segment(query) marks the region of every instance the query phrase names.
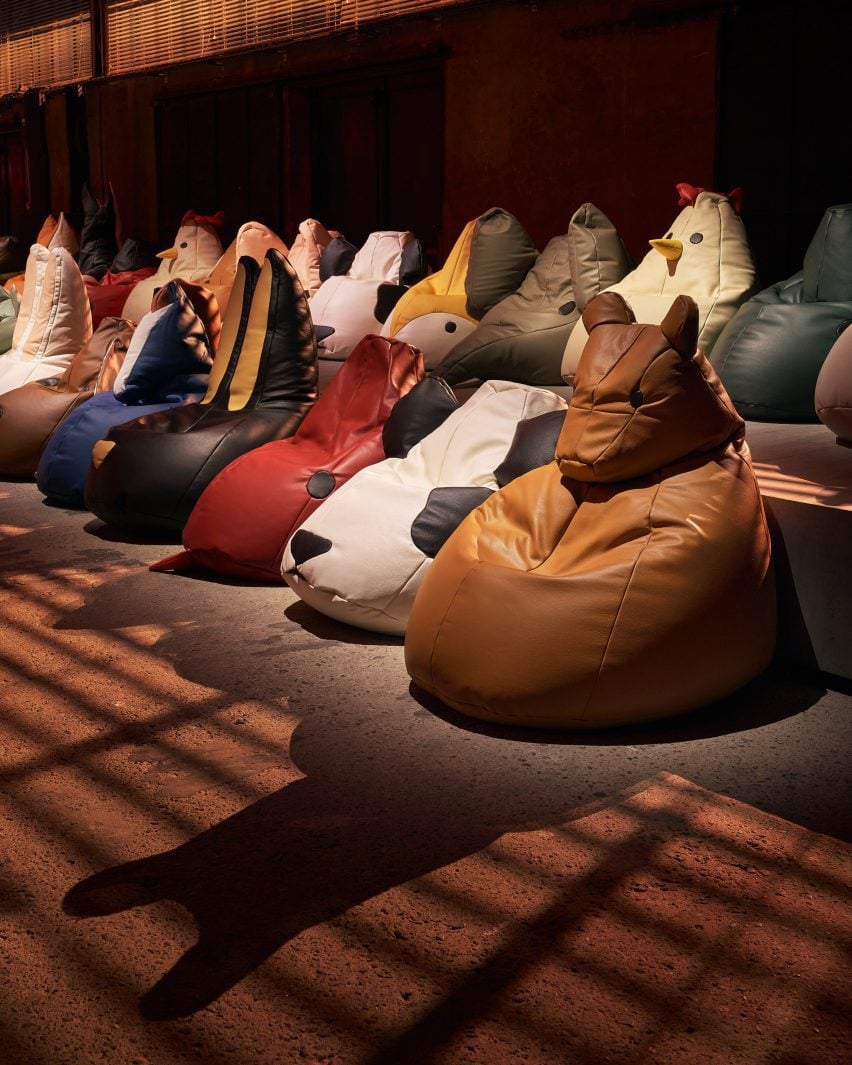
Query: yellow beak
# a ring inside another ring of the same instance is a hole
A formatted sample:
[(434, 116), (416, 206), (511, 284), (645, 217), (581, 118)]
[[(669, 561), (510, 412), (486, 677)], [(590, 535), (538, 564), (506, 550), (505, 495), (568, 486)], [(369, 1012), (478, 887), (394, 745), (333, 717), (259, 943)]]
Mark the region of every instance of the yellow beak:
[(156, 254), (156, 257), (162, 259), (176, 259), (178, 255), (178, 250), (174, 246)]
[(653, 239), (649, 241), (650, 246), (658, 251), (665, 259), (671, 262), (677, 262), (682, 255), (683, 251), (683, 245), (680, 240), (668, 239)]

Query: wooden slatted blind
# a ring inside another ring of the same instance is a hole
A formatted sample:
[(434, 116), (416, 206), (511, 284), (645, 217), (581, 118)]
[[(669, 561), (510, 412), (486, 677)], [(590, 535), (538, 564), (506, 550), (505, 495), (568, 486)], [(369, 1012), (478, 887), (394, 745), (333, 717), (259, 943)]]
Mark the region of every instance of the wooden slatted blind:
[(26, 89), (51, 87), (88, 79), (92, 74), (91, 21), (89, 0), (16, 0), (2, 5), (3, 14), (0, 20), (0, 95)]
[(347, 29), (355, 30), (366, 23), (410, 13), (454, 5), (466, 0), (107, 0), (108, 74), (115, 74), (172, 64), (235, 50), (261, 47), (281, 42), (319, 36)]

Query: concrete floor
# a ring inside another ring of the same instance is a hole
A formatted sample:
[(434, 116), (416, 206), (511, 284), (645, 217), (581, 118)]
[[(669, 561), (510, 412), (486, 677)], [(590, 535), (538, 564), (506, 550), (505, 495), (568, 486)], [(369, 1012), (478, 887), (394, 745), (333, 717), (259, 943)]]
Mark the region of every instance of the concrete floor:
[[(448, 712), (409, 689), (400, 642), (348, 628), (312, 613), (286, 588), (150, 573), (146, 564), (171, 552), (170, 544), (119, 542), (91, 515), (47, 507), (32, 483), (0, 484), (2, 831), (0, 906), (9, 923), (0, 943), (0, 1061), (20, 1065), (45, 1062), (266, 1062), (550, 1061), (585, 1062), (709, 1061), (707, 1043), (692, 1052), (621, 1047), (611, 1033), (571, 1051), (548, 1050), (538, 1035), (523, 1044), (477, 1043), (475, 995), (439, 1023), (417, 990), (428, 971), (438, 989), (461, 978), (488, 935), (471, 916), (491, 889), (477, 880), (477, 863), (507, 847), (535, 870), (560, 826), (609, 810), (661, 772), (784, 819), (805, 830), (852, 842), (852, 698), (819, 680), (777, 670), (724, 703), (655, 727), (601, 734), (540, 734), (482, 727)], [(814, 1061), (847, 1061), (849, 1029), (823, 1020)], [(801, 1062), (763, 1044), (734, 1046), (719, 1061)], [(418, 943), (469, 936), (439, 958)], [(449, 921), (451, 894), (455, 908), (469, 895), (469, 914), (459, 925)], [(416, 898), (423, 883), (442, 900), (420, 912)], [(850, 849), (827, 840), (834, 861), (848, 863)], [(510, 910), (524, 894), (493, 889)], [(345, 985), (351, 998), (344, 1010), (332, 993)], [(608, 1031), (606, 1011), (588, 1030)]]

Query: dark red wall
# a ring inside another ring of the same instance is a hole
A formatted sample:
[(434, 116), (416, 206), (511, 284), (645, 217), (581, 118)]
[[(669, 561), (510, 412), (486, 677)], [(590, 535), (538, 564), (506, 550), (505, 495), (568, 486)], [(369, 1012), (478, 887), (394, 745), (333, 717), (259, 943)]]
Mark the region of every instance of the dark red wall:
[[(227, 235), (250, 216), (269, 222), (291, 240), (299, 220), (311, 214), (358, 237), (369, 226), (419, 227), (438, 257), (447, 253), (466, 220), (497, 204), (515, 212), (539, 244), (563, 230), (576, 207), (590, 199), (612, 217), (635, 257), (644, 255), (647, 240), (664, 232), (676, 211), (673, 185), (680, 180), (721, 190), (746, 185), (746, 216), (765, 280), (775, 280), (796, 268), (825, 205), (851, 199), (844, 156), (850, 133), (848, 94), (842, 84), (852, 5), (826, 0), (762, 2), (627, 0), (509, 2), (505, 0), (401, 19), (351, 34), (85, 85), (78, 112), (62, 117), (56, 105), (26, 99), (31, 168), (35, 176), (34, 212), (70, 195), (80, 168), (82, 125), (91, 187), (101, 195), (109, 179), (115, 188), (125, 233), (156, 241), (171, 238), (175, 220), (185, 207), (208, 212), (228, 201)], [(440, 69), (441, 90), (402, 92), (407, 70)], [(13, 122), (12, 105), (0, 105), (0, 133)], [(47, 196), (38, 184), (49, 165), (55, 176)], [(268, 104), (246, 117), (256, 96), (267, 93)], [(372, 168), (364, 153), (379, 138)], [(349, 217), (322, 218), (322, 209)], [(330, 151), (322, 137), (337, 137)]]

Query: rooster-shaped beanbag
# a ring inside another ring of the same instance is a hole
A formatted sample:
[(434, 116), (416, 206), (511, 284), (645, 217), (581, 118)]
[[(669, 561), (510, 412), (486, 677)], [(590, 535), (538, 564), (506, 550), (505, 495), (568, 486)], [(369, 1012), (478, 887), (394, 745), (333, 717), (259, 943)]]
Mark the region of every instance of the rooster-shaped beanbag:
[(404, 343), (369, 334), (357, 345), (292, 437), (271, 442), (236, 459), (213, 480), (197, 501), (182, 534), (186, 552), (151, 567), (161, 571), (199, 564), (222, 573), (259, 580), (281, 580), (281, 557), (288, 538), (318, 506), (360, 469), (386, 458), (383, 429), (394, 404), (424, 377), (422, 355)]
[(773, 656), (776, 612), (769, 538), (760, 496), (744, 440), (744, 427), (707, 360), (696, 349), (700, 313), (691, 298), (678, 296), (659, 325), (637, 325), (622, 296), (608, 292), (591, 301), (583, 315), (589, 339), (576, 372), (574, 390), (552, 463), (514, 481), (471, 513), (444, 546), (424, 580), (411, 614), (406, 639), (406, 666), (417, 684), (461, 712), (491, 721), (558, 728), (617, 725), (673, 715), (719, 699), (761, 673)]
[(431, 370), (438, 366), (448, 352), (473, 331), (488, 310), (519, 287), (534, 264), (538, 254), (532, 240), (515, 217), (501, 208), (493, 208), (466, 225), (440, 271), (425, 278), (402, 295), (385, 322), (382, 334), (406, 341), (423, 351), (427, 369)]
[(91, 335), (91, 313), (83, 279), (78, 266), (69, 252), (61, 248), (50, 250), (40, 245), (33, 245), (27, 261), (25, 286), (14, 329), (11, 348), (0, 359), (0, 393), (7, 392), (28, 382), (61, 374)]
[(502, 379), (537, 385), (562, 385), (561, 364), (566, 342), (587, 303), (602, 290), (618, 282), (630, 268), (630, 260), (614, 227), (607, 217), (591, 203), (585, 203), (574, 213), (565, 235), (553, 238), (538, 257), (518, 290), (501, 300), (485, 313), (473, 331), (450, 350), (433, 372), (454, 387), (468, 380)]
[(815, 421), (813, 395), (823, 362), (835, 341), (852, 319), (852, 203), (828, 208), (806, 252), (802, 271), (752, 297), (730, 321), (712, 351), (711, 360), (740, 414), (749, 419), (773, 421)]
[[(635, 269), (610, 289), (624, 296), (639, 321), (656, 323), (662, 320), (676, 295), (689, 295), (698, 305), (699, 321), (698, 348), (708, 356), (721, 331), (740, 305), (749, 297), (756, 283), (756, 269), (745, 229), (738, 212), (741, 189), (726, 196), (683, 183), (678, 185), (679, 203), (683, 208), (663, 238), (650, 240), (652, 249)], [(586, 340), (586, 329), (579, 323), (567, 342), (562, 367), (563, 378), (570, 383)]]
[(69, 413), (91, 398), (96, 392), (111, 389), (133, 333), (133, 327), (121, 319), (105, 318), (89, 340), (73, 359), (68, 368), (58, 376), (30, 382), (0, 396), (0, 475), (24, 477), (34, 474), (47, 440)]
[(223, 254), (223, 248), (215, 227), (222, 223), (222, 214), (211, 217), (196, 215), (192, 210), (185, 214), (175, 237), (173, 246), (161, 252), (156, 256), (161, 260), (157, 273), (141, 281), (132, 289), (123, 307), (121, 317), (134, 322), (139, 322), (143, 315), (150, 311), (155, 290), (176, 279), (200, 282), (207, 278)]
[(293, 269), (281, 251), (270, 248), (262, 268), (248, 255), (240, 260), (207, 393), (202, 401), (144, 417), (111, 430), (93, 449), (93, 460), (86, 488), (86, 505), (103, 520), (123, 528), (144, 528), (179, 534), (203, 490), (222, 469), (241, 455), (268, 442), (292, 436), (316, 399), (316, 345), (306, 297)]
[(207, 333), (180, 281), (168, 283), (158, 300), (159, 308), (145, 315), (133, 334), (110, 391), (100, 391), (67, 415), (50, 438), (41, 455), (36, 476), (38, 487), (50, 501), (77, 508), (84, 506), (84, 488), (94, 445), (111, 427), (131, 420), (142, 414), (165, 410), (204, 393), (212, 360)]
[(372, 233), (363, 246), (352, 255), (353, 247), (339, 237), (328, 244), (321, 258), (321, 268), (324, 280), (310, 302), (311, 315), (320, 337), (318, 353), (322, 360), (343, 360), (366, 334), (379, 332), (387, 312), (380, 295), (385, 286), (398, 297), (400, 291), (419, 280), (427, 270), (422, 245), (410, 231), (382, 231)]
[(356, 626), (397, 635), (403, 634), (415, 594), (442, 542), (469, 511), (501, 484), (501, 470), (517, 463), (506, 463), (519, 423), (545, 413), (565, 409), (565, 402), (553, 393), (508, 382), (490, 381), (483, 384), (471, 398), (411, 449), (404, 458), (391, 458), (360, 471), (321, 505), (292, 536), (283, 555), (282, 572), (286, 581), (308, 604), (323, 613)]

